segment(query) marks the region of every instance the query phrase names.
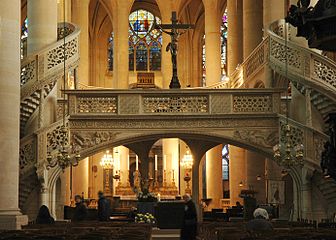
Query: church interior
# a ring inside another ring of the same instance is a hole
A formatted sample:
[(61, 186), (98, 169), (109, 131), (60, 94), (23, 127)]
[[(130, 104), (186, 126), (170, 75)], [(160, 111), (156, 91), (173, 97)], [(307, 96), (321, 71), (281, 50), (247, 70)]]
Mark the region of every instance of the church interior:
[[(42, 205), (46, 205), (57, 223), (69, 223), (76, 203), (75, 196), (80, 195), (88, 210), (88, 220), (94, 220), (97, 213), (98, 192), (102, 191), (111, 204), (111, 222), (125, 219), (132, 210), (137, 208), (153, 214), (161, 226), (174, 219), (169, 212), (178, 207), (184, 194), (191, 195), (197, 210), (200, 239), (214, 239), (213, 225), (248, 221), (257, 207), (266, 209), (275, 224), (295, 223), (302, 229), (320, 229), (324, 226), (335, 228), (336, 216), (336, 118), (333, 114), (336, 109), (336, 51), (312, 48), (309, 40), (298, 36), (301, 30), (287, 21), (290, 5), (299, 6), (298, 16), (303, 16), (301, 9), (309, 12), (313, 8), (305, 8), (306, 1), (312, 7), (319, 6), (319, 1), (273, 0), (0, 0), (0, 126), (1, 132), (0, 163), (4, 171), (0, 175), (0, 230), (14, 230), (33, 225)], [(160, 210), (168, 206), (168, 213)], [(295, 234), (291, 227), (287, 234)], [(232, 237), (224, 238), (215, 239), (241, 239)]]

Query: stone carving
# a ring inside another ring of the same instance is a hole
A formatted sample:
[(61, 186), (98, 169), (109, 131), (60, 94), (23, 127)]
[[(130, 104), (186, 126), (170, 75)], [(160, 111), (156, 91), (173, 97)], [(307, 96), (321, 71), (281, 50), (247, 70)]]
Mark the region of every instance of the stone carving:
[(244, 68), (245, 78), (248, 79), (258, 68), (264, 64), (266, 59), (265, 56), (265, 52), (264, 48), (267, 46), (267, 42), (266, 41), (261, 45), (259, 45), (259, 48), (258, 48), (249, 56), (248, 61), (246, 61)]
[(143, 112), (146, 113), (208, 113), (208, 105), (209, 101), (207, 96), (190, 96), (158, 97), (155, 96), (151, 97), (144, 97), (142, 105), (143, 105)]
[(24, 144), (20, 145), (19, 158), (20, 168), (21, 170), (27, 166), (27, 165), (35, 162), (36, 160), (36, 143), (33, 137), (29, 141)]
[(115, 132), (105, 131), (95, 131), (77, 132), (77, 131), (72, 134), (71, 139), (71, 145), (76, 147), (80, 149), (85, 149), (93, 147), (101, 144), (107, 142), (111, 141), (120, 133)]
[(216, 114), (230, 113), (231, 111), (231, 95), (212, 95), (211, 98), (211, 113)]
[[(48, 70), (53, 68), (58, 65), (63, 63), (64, 59), (64, 44), (61, 45), (51, 50), (47, 53), (47, 68)], [(78, 39), (76, 38), (66, 43), (65, 46), (65, 60), (69, 59), (75, 55), (78, 54)]]
[[(68, 143), (69, 139), (69, 133), (64, 134), (62, 131), (62, 125), (60, 125), (56, 127), (56, 128), (49, 132), (47, 132), (47, 150), (51, 152), (55, 151), (60, 146), (62, 146), (63, 141), (66, 145)], [(66, 128), (68, 125), (68, 123), (66, 123)]]
[(32, 60), (34, 61), (31, 61), (21, 67), (20, 80), (21, 78), (21, 86), (25, 84), (30, 81), (36, 80), (36, 60)]
[(318, 60), (319, 59), (314, 59), (314, 68), (313, 75), (312, 77), (325, 83), (329, 84), (334, 87), (336, 87), (336, 68), (331, 66), (330, 65)]
[(234, 95), (233, 98), (233, 112), (272, 112), (273, 107), (272, 106), (272, 95)]
[(314, 151), (315, 161), (318, 163), (320, 163), (322, 157), (321, 157), (322, 155), (323, 150), (324, 152), (324, 144), (327, 142), (328, 138), (326, 137), (325, 139), (315, 136), (314, 137)]
[[(300, 144), (304, 144), (304, 130), (292, 125), (293, 124), (289, 124), (291, 129), (291, 133), (290, 140), (289, 144), (294, 147)], [(280, 142), (283, 143), (287, 143), (288, 140), (284, 134), (286, 129), (286, 123), (282, 121), (280, 121), (280, 132), (282, 133), (280, 137)]]
[(282, 43), (279, 42), (274, 39), (271, 39), (271, 46), (270, 53), (272, 57), (286, 65), (286, 62), (290, 68), (291, 67), (298, 69), (302, 69), (302, 64), (305, 61), (301, 61), (301, 58), (300, 51), (297, 49), (287, 46), (287, 50), (286, 51), (286, 46)]
[(57, 31), (57, 36), (58, 40), (60, 40), (69, 35), (73, 32), (73, 29), (68, 26), (65, 26), (65, 29), (63, 24), (59, 24)]
[(77, 113), (106, 113), (110, 114), (113, 113), (117, 113), (117, 97), (78, 97), (77, 100)]
[(120, 95), (119, 98), (119, 102), (120, 104), (119, 109), (119, 113), (122, 114), (139, 114), (140, 108), (140, 102), (139, 95)]
[(243, 142), (247, 142), (258, 145), (262, 147), (271, 148), (275, 145), (278, 139), (278, 133), (277, 131), (265, 130), (257, 130), (243, 129), (241, 130), (235, 130), (233, 136), (235, 139), (239, 139), (245, 141)]

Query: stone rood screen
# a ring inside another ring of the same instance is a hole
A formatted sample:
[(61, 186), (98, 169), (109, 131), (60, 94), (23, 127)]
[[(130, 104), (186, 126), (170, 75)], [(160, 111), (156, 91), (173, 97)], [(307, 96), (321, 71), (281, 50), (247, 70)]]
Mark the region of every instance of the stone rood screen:
[[(179, 24), (178, 21), (175, 10), (174, 12), (173, 10), (171, 19), (172, 23), (170, 24), (157, 24), (156, 23), (155, 28), (160, 29), (165, 33), (170, 35), (171, 37), (171, 42), (167, 45), (166, 50), (166, 51), (170, 51), (172, 56), (172, 62), (173, 72), (171, 82), (169, 86), (171, 88), (180, 88), (181, 86), (178, 78), (177, 71), (177, 58), (178, 44), (177, 46), (179, 36), (186, 32), (189, 28), (190, 29), (194, 28), (194, 25), (190, 24)], [(167, 31), (169, 29), (172, 31)], [(178, 31), (180, 30), (185, 30), (183, 31)]]

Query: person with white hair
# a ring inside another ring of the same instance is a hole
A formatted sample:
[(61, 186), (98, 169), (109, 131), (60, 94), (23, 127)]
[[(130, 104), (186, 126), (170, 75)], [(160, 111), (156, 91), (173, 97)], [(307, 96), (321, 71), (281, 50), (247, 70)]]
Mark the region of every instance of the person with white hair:
[(181, 240), (195, 240), (197, 235), (197, 216), (196, 207), (190, 195), (186, 194), (182, 197), (185, 202), (185, 209), (184, 214), (183, 225), (181, 231)]
[(269, 217), (268, 213), (265, 209), (261, 208), (257, 208), (257, 210), (256, 208), (253, 214), (254, 218), (254, 219), (249, 221), (246, 226), (246, 228), (248, 232), (263, 231), (269, 231), (273, 230), (273, 226), (272, 225), (269, 221)]

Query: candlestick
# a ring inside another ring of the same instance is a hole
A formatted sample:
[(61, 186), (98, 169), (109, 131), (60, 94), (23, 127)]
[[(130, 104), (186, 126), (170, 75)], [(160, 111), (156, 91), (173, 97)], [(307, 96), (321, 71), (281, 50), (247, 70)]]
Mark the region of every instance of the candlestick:
[(164, 154), (163, 163), (163, 170), (166, 170), (166, 162), (167, 158), (166, 160), (167, 156), (165, 155)]
[(136, 154), (136, 170), (138, 170), (138, 156)]
[(155, 155), (155, 171), (159, 170), (158, 169), (157, 162), (158, 158), (157, 160), (157, 155)]
[(130, 169), (129, 162), (130, 158), (128, 154), (127, 159), (127, 168), (128, 172)]

